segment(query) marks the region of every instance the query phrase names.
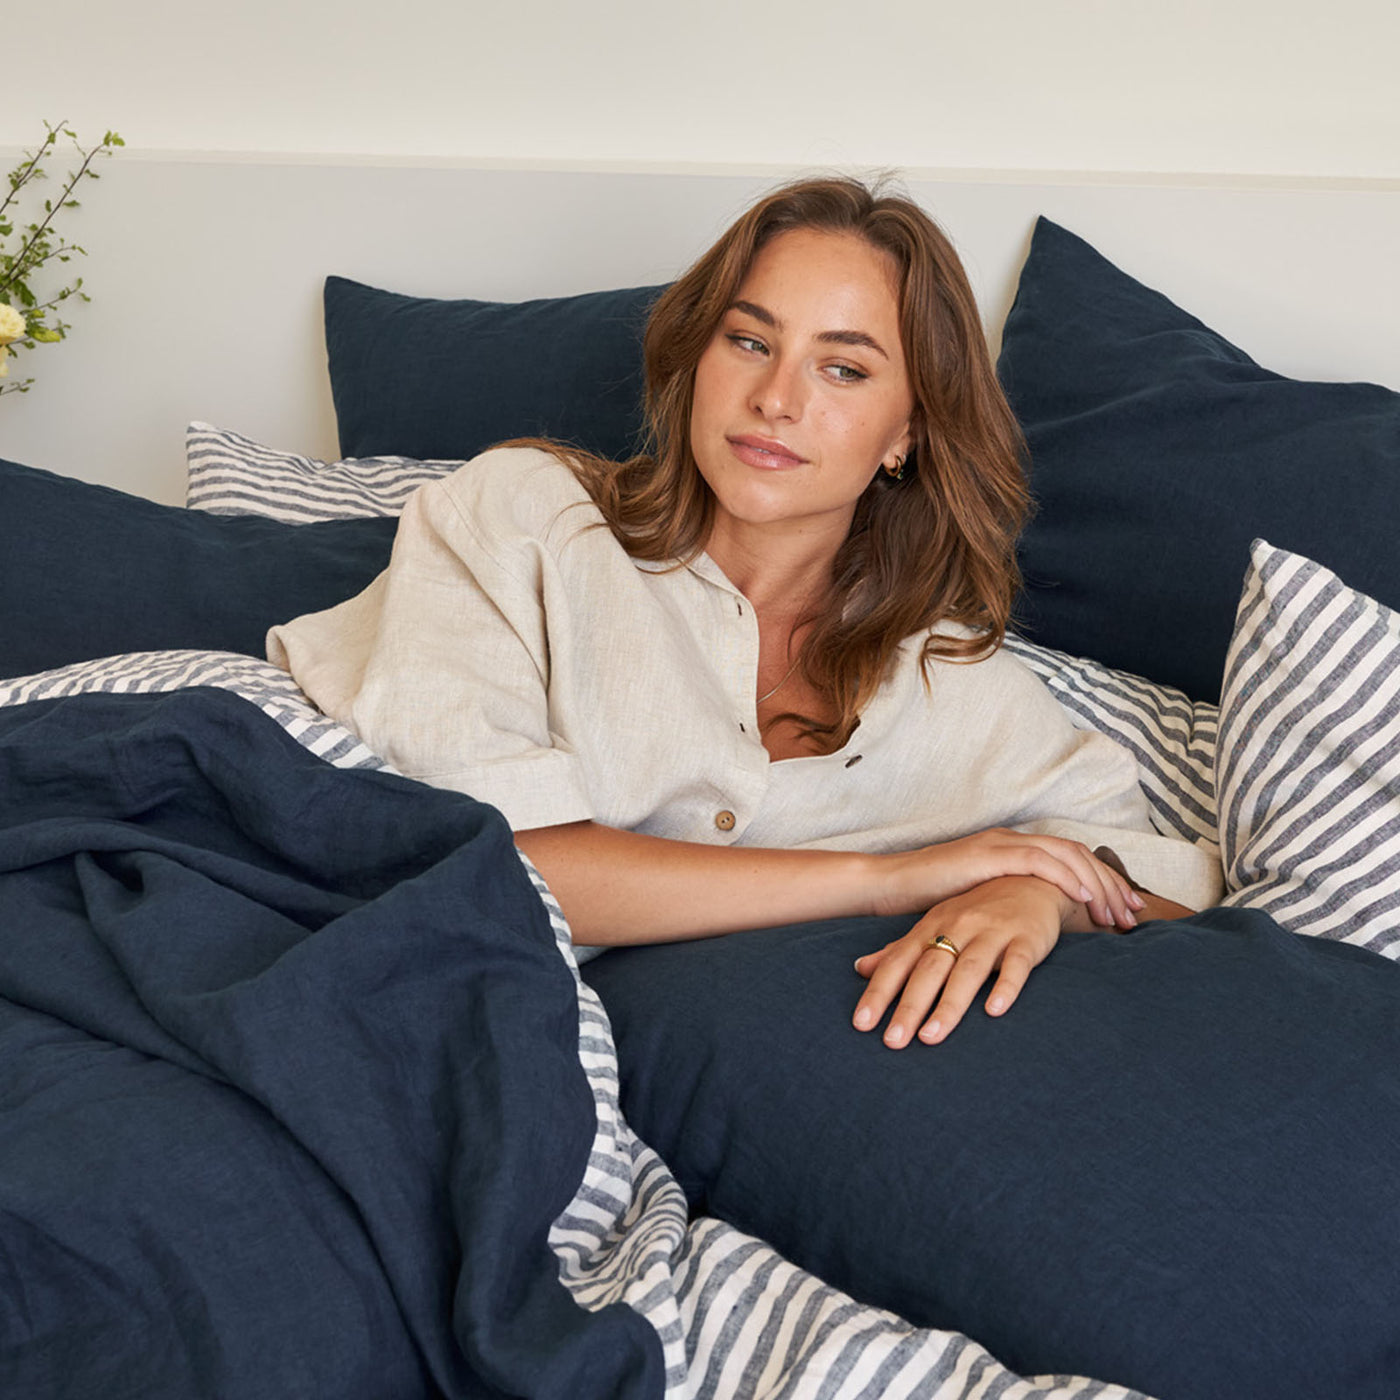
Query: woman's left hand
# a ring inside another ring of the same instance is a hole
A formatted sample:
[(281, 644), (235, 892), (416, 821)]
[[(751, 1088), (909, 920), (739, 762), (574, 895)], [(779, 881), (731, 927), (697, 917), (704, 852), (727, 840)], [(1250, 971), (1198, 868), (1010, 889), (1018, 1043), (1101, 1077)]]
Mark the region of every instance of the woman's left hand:
[[(915, 1036), (929, 1044), (941, 1042), (956, 1026), (993, 970), (1001, 970), (986, 1003), (987, 1013), (998, 1016), (1011, 1006), (1032, 971), (1052, 950), (1068, 918), (1089, 925), (1081, 910), (1054, 886), (1035, 877), (1011, 876), (995, 879), (939, 903), (903, 937), (856, 961), (856, 971), (870, 982), (854, 1010), (854, 1024), (859, 1031), (873, 1029), (898, 996), (883, 1042), (892, 1048), (902, 1048)], [(952, 943), (958, 952), (933, 944), (940, 938)]]

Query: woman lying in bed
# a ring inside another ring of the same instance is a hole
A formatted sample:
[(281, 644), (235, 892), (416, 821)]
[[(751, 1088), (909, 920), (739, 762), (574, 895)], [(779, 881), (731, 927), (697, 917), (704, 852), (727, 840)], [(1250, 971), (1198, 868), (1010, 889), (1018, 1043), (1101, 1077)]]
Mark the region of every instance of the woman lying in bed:
[(1119, 927), (1215, 902), (1221, 874), (1209, 852), (1153, 833), (1130, 755), (1105, 738), (1075, 730), (1043, 686), (1000, 647), (1018, 582), (1013, 547), (1027, 504), (1018, 430), (993, 374), (971, 288), (949, 241), (916, 205), (840, 179), (791, 184), (755, 205), (656, 302), (644, 342), (652, 452), (618, 464), (545, 442), (497, 448), (413, 497), (403, 515), (389, 569), (355, 600), (272, 630), (268, 650), (318, 704), (408, 775), (496, 803), (557, 897), (580, 945), (663, 941), (854, 913), (924, 913), (909, 933), (856, 963), (869, 982), (853, 1013), (857, 1028), (872, 1029), (895, 1006), (883, 1039), (893, 1047), (946, 1037), (996, 970), (985, 1010), (1002, 1014), (1065, 928)]

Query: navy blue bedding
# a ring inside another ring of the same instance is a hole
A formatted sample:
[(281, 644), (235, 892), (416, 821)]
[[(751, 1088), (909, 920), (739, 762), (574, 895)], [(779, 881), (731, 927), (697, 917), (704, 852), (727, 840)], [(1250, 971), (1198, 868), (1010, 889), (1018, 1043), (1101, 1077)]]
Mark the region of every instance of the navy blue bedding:
[(691, 1207), (767, 1240), (788, 1258), (862, 1301), (927, 1326), (965, 1331), (1020, 1375), (1071, 1373), (1129, 1386), (1163, 1400), (1395, 1400), (1400, 1385), (1400, 965), (1359, 947), (1286, 933), (1259, 911), (1216, 909), (1180, 922), (1150, 922), (1131, 935), (1067, 934), (1002, 1019), (974, 1010), (944, 1044), (893, 1051), (849, 1024), (861, 987), (852, 960), (908, 930), (910, 917), (833, 920), (611, 952), (583, 969), (613, 1021), (627, 1119), (676, 1174)]
[(579, 1185), (595, 1126), (579, 1058), (576, 989), (498, 813), (473, 801), (382, 774), (335, 769), (306, 752), (252, 705), (217, 690), (146, 696), (85, 696), (0, 710), (0, 1395), (31, 1397), (323, 1397), (532, 1396), (578, 1399), (660, 1394), (662, 1353), (648, 1324), (625, 1306), (585, 1313), (560, 1284), (546, 1232)]

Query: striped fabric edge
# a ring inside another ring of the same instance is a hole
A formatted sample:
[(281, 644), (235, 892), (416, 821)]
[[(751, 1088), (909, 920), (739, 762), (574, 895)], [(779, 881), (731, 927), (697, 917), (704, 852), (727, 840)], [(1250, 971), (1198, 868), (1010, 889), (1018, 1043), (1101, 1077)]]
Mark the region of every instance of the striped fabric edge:
[(1192, 700), (1182, 692), (1086, 658), (1078, 658), (1008, 633), (1004, 646), (1044, 682), (1077, 727), (1101, 732), (1127, 748), (1136, 759), (1153, 824), (1161, 833), (1217, 848), (1219, 842), (1214, 773), (1219, 721), (1218, 706)]
[(678, 1282), (690, 1365), (691, 1396), (699, 1400), (955, 1400), (1147, 1400), (1140, 1392), (1083, 1377), (1017, 1377), (974, 1341), (961, 1334), (917, 1328), (892, 1313), (858, 1303), (781, 1257), (770, 1246), (718, 1220), (701, 1218), (692, 1225), (680, 1263)]
[(662, 1344), (667, 1400), (689, 1400), (685, 1343), (679, 1307), (672, 1283), (673, 1263), (687, 1232), (687, 1207), (683, 1193), (659, 1157), (637, 1138), (621, 1113), (618, 1066), (609, 1020), (598, 996), (580, 977), (569, 926), (549, 887), (523, 852), (517, 852), (547, 912), (559, 952), (573, 974), (579, 1007), (579, 1057), (593, 1096), (597, 1126), (590, 1156), (578, 1193), (552, 1225), (548, 1241), (560, 1263), (560, 1279), (581, 1306), (592, 1312), (622, 1302), (646, 1318)]
[(916, 1328), (893, 1314), (858, 1303), (788, 1261), (766, 1244), (718, 1220), (701, 1218), (687, 1228), (685, 1196), (658, 1155), (637, 1138), (620, 1111), (618, 1066), (609, 1021), (599, 998), (580, 977), (567, 921), (543, 878), (523, 853), (519, 856), (549, 915), (559, 951), (573, 972), (579, 997), (580, 1056), (593, 1093), (598, 1127), (581, 1189), (549, 1233), (563, 1281), (580, 1305), (593, 1311), (618, 1301), (628, 1304), (654, 1327), (664, 1350), (667, 1400), (1006, 1400), (1148, 1400), (1139, 1393), (1081, 1377), (1021, 1379), (961, 1334)]
[(331, 462), (269, 448), (243, 435), (195, 420), (188, 425), (186, 436), (187, 484), (185, 506), (210, 513), (254, 515), (295, 523), (399, 514), (409, 496), (423, 484), (443, 477), (464, 464), (460, 461), (426, 461), (396, 456), (345, 459)]
[(158, 693), (194, 686), (211, 686), (228, 690), (253, 703), (283, 727), (300, 744), (335, 766), (396, 771), (350, 731), (317, 710), (288, 674), (268, 661), (236, 653), (194, 650), (174, 650), (116, 655), (0, 682), (0, 707), (88, 693)]
[(1400, 719), (1400, 616), (1309, 559), (1255, 540), (1227, 662), (1218, 763), (1227, 905), (1259, 909), (1293, 931), (1361, 946), (1400, 959)]

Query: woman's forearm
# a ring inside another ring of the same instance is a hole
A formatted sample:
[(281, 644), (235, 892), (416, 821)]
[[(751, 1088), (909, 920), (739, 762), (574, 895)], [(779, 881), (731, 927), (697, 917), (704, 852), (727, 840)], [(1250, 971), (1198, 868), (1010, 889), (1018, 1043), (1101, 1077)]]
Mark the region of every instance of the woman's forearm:
[(878, 857), (860, 853), (711, 846), (645, 835), (586, 821), (516, 832), (516, 842), (543, 876), (567, 917), (576, 944), (610, 944), (670, 941), (806, 920), (874, 912)]
[(714, 846), (643, 835), (585, 821), (516, 832), (516, 842), (550, 885), (579, 944), (617, 944), (666, 941), (715, 935), (743, 929), (848, 915), (922, 913), (947, 898), (1004, 875), (1031, 875), (1047, 881), (1087, 907), (1086, 917), (1099, 924), (1132, 927), (1141, 902), (1123, 879), (1075, 842), (996, 828), (933, 846), (893, 854)]

